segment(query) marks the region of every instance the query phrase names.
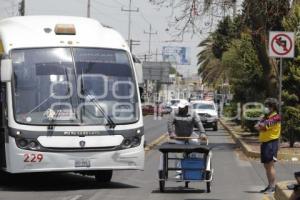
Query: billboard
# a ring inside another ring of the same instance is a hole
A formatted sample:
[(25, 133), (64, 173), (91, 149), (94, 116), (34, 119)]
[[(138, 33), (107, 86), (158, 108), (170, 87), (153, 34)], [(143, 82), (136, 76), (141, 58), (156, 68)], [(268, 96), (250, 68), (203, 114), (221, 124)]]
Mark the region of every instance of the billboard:
[(174, 62), (179, 65), (189, 65), (191, 64), (190, 53), (190, 48), (188, 47), (169, 46), (168, 46), (164, 46), (162, 49), (162, 53), (163, 61), (168, 62)]
[(143, 74), (144, 80), (154, 80), (159, 81), (163, 83), (168, 83), (169, 81), (169, 71), (171, 67), (172, 66), (170, 62), (143, 62)]

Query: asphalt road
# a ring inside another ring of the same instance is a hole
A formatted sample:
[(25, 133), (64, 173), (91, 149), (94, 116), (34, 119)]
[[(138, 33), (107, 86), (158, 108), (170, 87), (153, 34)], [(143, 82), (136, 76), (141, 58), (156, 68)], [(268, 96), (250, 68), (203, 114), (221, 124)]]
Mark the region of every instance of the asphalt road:
[[(219, 132), (207, 131), (209, 136), (210, 144), (216, 146), (213, 152), (213, 156), (214, 180), (211, 193), (205, 193), (205, 183), (190, 184), (191, 189), (184, 189), (182, 183), (167, 183), (167, 192), (162, 194), (158, 192), (157, 170), (160, 153), (156, 150), (152, 150), (146, 154), (145, 167), (145, 171), (123, 171), (115, 172), (111, 184), (107, 185), (97, 185), (93, 177), (84, 176), (73, 174), (43, 174), (13, 175), (1, 174), (0, 179), (0, 200), (101, 200), (116, 200), (120, 199), (135, 200), (202, 200), (217, 200), (221, 199), (236, 200), (255, 200), (262, 199), (264, 196), (257, 192), (266, 185), (266, 180), (262, 166), (258, 161), (248, 159), (238, 149), (224, 129), (220, 128)], [(160, 136), (161, 134), (166, 132), (166, 118), (159, 120), (153, 120), (152, 116), (147, 116), (144, 121), (145, 125), (145, 136), (148, 143)], [(278, 180), (293, 179), (292, 173), (300, 167), (300, 163), (288, 163), (280, 161), (276, 166), (278, 174)]]

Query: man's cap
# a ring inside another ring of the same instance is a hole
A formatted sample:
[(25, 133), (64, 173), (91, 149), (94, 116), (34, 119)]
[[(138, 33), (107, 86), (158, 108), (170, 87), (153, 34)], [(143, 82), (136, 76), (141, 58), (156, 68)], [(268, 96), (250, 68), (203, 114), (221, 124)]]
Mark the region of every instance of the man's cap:
[(264, 103), (265, 105), (270, 106), (277, 107), (278, 105), (279, 104), (277, 99), (273, 98), (267, 98)]
[(186, 108), (184, 107), (189, 106), (189, 103), (187, 102), (180, 102), (178, 105), (179, 108)]

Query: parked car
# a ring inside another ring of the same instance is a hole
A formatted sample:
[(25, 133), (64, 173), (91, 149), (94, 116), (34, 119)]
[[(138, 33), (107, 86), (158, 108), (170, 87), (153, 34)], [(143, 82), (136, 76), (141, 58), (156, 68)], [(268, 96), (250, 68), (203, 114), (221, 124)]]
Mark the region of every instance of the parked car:
[(162, 106), (162, 113), (165, 114), (170, 114), (172, 111), (172, 109), (170, 105), (165, 104), (165, 105)]
[(199, 116), (204, 127), (207, 128), (213, 128), (214, 132), (218, 130), (218, 113), (217, 108), (214, 102), (212, 101), (208, 101), (202, 100), (200, 101), (193, 101), (192, 103), (192, 107), (193, 111), (197, 113)]
[[(143, 105), (142, 108), (143, 116), (150, 115), (154, 115), (154, 111), (155, 113), (157, 110), (157, 109), (155, 109), (153, 104), (145, 104), (147, 105)], [(163, 114), (163, 110), (160, 106), (158, 109), (158, 115), (159, 114), (161, 116), (163, 116), (164, 112)]]

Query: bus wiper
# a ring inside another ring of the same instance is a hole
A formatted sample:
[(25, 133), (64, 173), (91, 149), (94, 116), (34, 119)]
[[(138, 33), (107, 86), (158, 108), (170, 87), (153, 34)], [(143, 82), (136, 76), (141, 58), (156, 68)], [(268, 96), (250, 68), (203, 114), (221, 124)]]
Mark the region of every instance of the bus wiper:
[(51, 94), (38, 105), (30, 111), (27, 113), (26, 112), (26, 116), (30, 114), (34, 111), (41, 107), (44, 103), (49, 102), (47, 101), (55, 95), (53, 92), (52, 94)]
[(99, 111), (100, 111), (107, 121), (109, 126), (109, 128), (113, 129), (117, 126), (116, 125), (109, 115), (106, 114), (103, 108), (96, 100), (90, 92), (90, 91), (83, 88), (82, 83), (81, 85), (81, 92), (85, 95), (83, 96), (87, 97), (90, 102), (94, 103), (94, 104)]
[[(74, 108), (73, 99), (71, 95), (70, 97), (69, 100), (70, 98), (70, 103), (72, 107), (72, 111), (75, 115), (76, 120), (77, 122), (78, 118), (77, 112), (74, 111)], [(66, 78), (68, 83), (70, 83), (69, 80), (69, 75), (67, 71), (66, 67), (64, 67), (64, 70)], [(70, 93), (70, 89), (68, 86), (68, 93)]]
[[(96, 107), (102, 114), (105, 118), (108, 123), (109, 127), (109, 128), (113, 129), (117, 126), (116, 125), (113, 120), (112, 120), (110, 116), (107, 115), (102, 107), (95, 99), (89, 90), (85, 89), (84, 85), (83, 74), (83, 70), (81, 70), (81, 85), (80, 89), (82, 94), (86, 97), (88, 97), (90, 102), (94, 103), (94, 104)], [(81, 117), (82, 119), (82, 116)]]

